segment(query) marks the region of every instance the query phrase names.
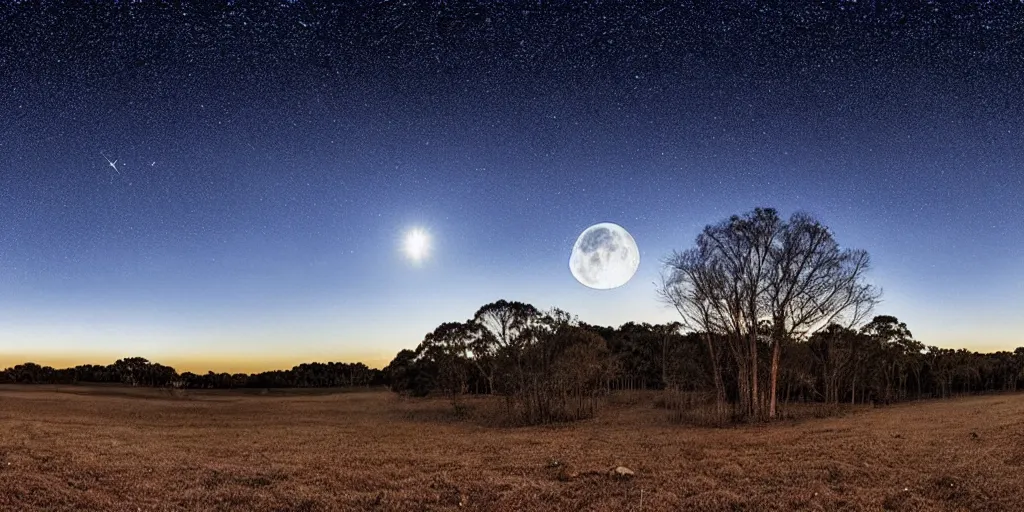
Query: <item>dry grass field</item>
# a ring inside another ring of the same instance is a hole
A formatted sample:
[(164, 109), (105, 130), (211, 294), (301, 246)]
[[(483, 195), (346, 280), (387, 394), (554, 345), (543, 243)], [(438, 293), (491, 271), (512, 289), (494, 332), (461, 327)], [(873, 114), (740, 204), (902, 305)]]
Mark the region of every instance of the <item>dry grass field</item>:
[[(387, 392), (250, 394), (234, 392), (194, 392), (176, 398), (150, 389), (0, 386), (0, 510), (106, 511), (221, 510), (305, 511), (334, 510), (701, 510), (979, 510), (1024, 510), (1024, 395), (1001, 395), (863, 409), (844, 417), (790, 421), (766, 427), (711, 429), (674, 425), (646, 399), (636, 404), (611, 404), (594, 420), (552, 427), (496, 428), (450, 419), (445, 401), (401, 399)], [(619, 464), (636, 471), (632, 479), (611, 478), (606, 471)]]

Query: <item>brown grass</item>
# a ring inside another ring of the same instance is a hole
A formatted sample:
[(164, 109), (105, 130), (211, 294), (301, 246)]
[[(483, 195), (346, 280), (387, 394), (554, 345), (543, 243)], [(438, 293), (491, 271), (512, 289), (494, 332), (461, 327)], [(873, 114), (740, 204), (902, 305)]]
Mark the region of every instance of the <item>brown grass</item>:
[[(509, 429), (452, 419), (449, 404), (442, 400), (403, 399), (386, 392), (248, 394), (233, 392), (191, 392), (178, 396), (153, 390), (0, 386), (0, 510), (134, 511), (145, 510), (245, 510), (288, 511), (355, 510), (642, 510), (661, 510), (1024, 510), (1024, 395), (1002, 395), (864, 409), (841, 418), (807, 419), (768, 426), (707, 429), (677, 425), (647, 399), (614, 400), (594, 419), (569, 425)], [(606, 471), (621, 464), (637, 472), (633, 479), (612, 479)], [(478, 410), (488, 408), (487, 399), (468, 399), (468, 407)]]

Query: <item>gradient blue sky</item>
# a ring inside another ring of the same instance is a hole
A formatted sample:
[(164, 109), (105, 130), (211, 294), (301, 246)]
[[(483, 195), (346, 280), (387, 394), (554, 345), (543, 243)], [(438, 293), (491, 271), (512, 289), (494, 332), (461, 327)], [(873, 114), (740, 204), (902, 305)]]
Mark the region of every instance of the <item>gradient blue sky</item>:
[[(185, 370), (264, 370), (315, 360), (361, 360), (379, 366), (444, 321), (467, 319), (482, 304), (504, 298), (563, 308), (594, 324), (675, 321), (676, 313), (657, 302), (653, 283), (668, 252), (689, 247), (702, 226), (759, 206), (808, 211), (833, 228), (841, 245), (869, 250), (874, 263), (870, 278), (885, 291), (879, 313), (896, 315), (925, 344), (993, 351), (1024, 345), (1024, 110), (1019, 92), (1022, 70), (1021, 7), (906, 12), (884, 7), (776, 11), (749, 6), (672, 9), (609, 4), (568, 10), (543, 3), (409, 7), (365, 1), (330, 10), (302, 2), (244, 7), (228, 3), (202, 8), (94, 3), (74, 16), (22, 5), (0, 7), (0, 22), (13, 28), (0, 50), (0, 365), (32, 360), (45, 364), (105, 363), (136, 354)], [(589, 290), (572, 279), (567, 264), (573, 241), (585, 227), (606, 220), (626, 227), (641, 247), (641, 267), (631, 283), (612, 291)], [(434, 250), (423, 266), (410, 265), (400, 252), (402, 233), (416, 226), (431, 232)], [(119, 175), (108, 166), (101, 153), (118, 161)]]

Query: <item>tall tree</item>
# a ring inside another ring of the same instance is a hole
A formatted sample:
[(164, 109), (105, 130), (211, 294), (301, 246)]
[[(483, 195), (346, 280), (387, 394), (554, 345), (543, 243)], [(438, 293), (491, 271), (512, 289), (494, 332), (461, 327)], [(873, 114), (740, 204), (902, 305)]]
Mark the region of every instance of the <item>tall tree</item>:
[(805, 340), (816, 331), (832, 323), (840, 323), (847, 327), (859, 324), (878, 302), (879, 292), (863, 281), (869, 268), (869, 255), (863, 250), (841, 250), (829, 229), (808, 214), (797, 212), (777, 232), (777, 237), (770, 241), (770, 271), (767, 277), (766, 302), (772, 326), (772, 340), (771, 389), (769, 417), (774, 418), (776, 414), (779, 363), (783, 344), (791, 341)]
[(500, 300), (480, 307), (468, 323), (467, 330), (472, 333), (473, 338), (468, 345), (472, 361), (486, 380), (491, 393), (498, 391), (495, 386), (495, 375), (501, 371), (515, 371), (518, 364), (516, 360), (521, 354), (523, 347), (531, 342), (542, 316), (539, 310), (532, 305), (514, 301)]
[(662, 300), (674, 306), (681, 317), (684, 326), (703, 335), (712, 368), (718, 413), (722, 414), (726, 399), (726, 392), (718, 355), (720, 350), (719, 341), (728, 340), (734, 356), (738, 361), (739, 355), (729, 333), (733, 332), (732, 311), (728, 306), (725, 274), (712, 258), (712, 253), (704, 244), (682, 252), (674, 252), (665, 262), (667, 272), (662, 274), (662, 280), (658, 292)]
[(887, 383), (886, 398), (890, 400), (907, 398), (907, 380), (912, 373), (915, 377), (918, 393), (920, 389), (920, 356), (924, 349), (924, 345), (914, 339), (906, 324), (899, 321), (896, 317), (888, 315), (877, 315), (861, 329), (864, 334), (871, 337), (878, 346), (880, 351), (886, 353), (884, 368)]
[(151, 364), (147, 359), (140, 357), (133, 357), (118, 360), (113, 365), (120, 377), (121, 382), (133, 386), (144, 384), (149, 372), (151, 368)]
[[(731, 340), (729, 347), (737, 366), (741, 411), (750, 418), (762, 417), (764, 403), (768, 404), (767, 417), (776, 417), (779, 363), (784, 342), (804, 339), (829, 324), (842, 320), (852, 324), (860, 321), (877, 301), (878, 293), (862, 280), (870, 264), (865, 251), (841, 250), (828, 229), (807, 214), (796, 213), (786, 223), (780, 220), (775, 210), (758, 208), (741, 216), (733, 216), (723, 222), (707, 226), (697, 238), (696, 247), (683, 253), (675, 253), (665, 262), (668, 272), (662, 283), (660, 295), (675, 306), (687, 323)], [(772, 348), (768, 396), (760, 389), (759, 368), (760, 335), (766, 331)]]
[(434, 360), (438, 366), (439, 372), (439, 384), (452, 401), (453, 405), (459, 410), (459, 399), (466, 391), (469, 376), (466, 366), (469, 362), (469, 346), (473, 338), (473, 326), (467, 323), (453, 322), (448, 322), (442, 324), (426, 336), (422, 343), (424, 355)]

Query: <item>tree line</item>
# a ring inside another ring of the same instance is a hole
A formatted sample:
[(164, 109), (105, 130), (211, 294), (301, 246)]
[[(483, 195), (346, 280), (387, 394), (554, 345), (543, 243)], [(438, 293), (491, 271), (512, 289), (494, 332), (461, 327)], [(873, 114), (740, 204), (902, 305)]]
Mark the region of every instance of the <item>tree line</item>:
[[(457, 403), (467, 395), (499, 395), (522, 421), (542, 422), (593, 416), (600, 398), (618, 390), (674, 390), (714, 396), (717, 392), (716, 373), (721, 374), (726, 403), (739, 405), (743, 391), (736, 362), (718, 352), (712, 362), (706, 333), (687, 332), (681, 323), (654, 324), (630, 322), (614, 328), (583, 323), (561, 310), (542, 312), (529, 304), (499, 301), (483, 306), (468, 322), (443, 324), (427, 335), (414, 350), (402, 350), (383, 371), (358, 363), (306, 363), (286, 370), (247, 374), (177, 372), (172, 368), (137, 357), (122, 359), (110, 365), (82, 365), (62, 370), (29, 362), (0, 371), (0, 383), (46, 384), (119, 383), (124, 385), (194, 389), (386, 386), (396, 392), (416, 396), (444, 394)], [(857, 330), (833, 324), (815, 333), (805, 342), (788, 345), (778, 374), (781, 403), (866, 404), (1000, 391), (1016, 391), (1024, 387), (1024, 349), (986, 353), (929, 346), (914, 339), (908, 327), (895, 317), (880, 315)], [(757, 340), (762, 361), (770, 361), (771, 343), (765, 336)], [(712, 346), (728, 342), (711, 334)], [(536, 334), (525, 335), (525, 326), (537, 326)]]
[(422, 397), (436, 391), (450, 398), (457, 412), (464, 410), (461, 398), (468, 393), (501, 395), (507, 418), (528, 423), (539, 423), (584, 418), (594, 414), (599, 398), (616, 374), (611, 353), (605, 340), (594, 330), (588, 328), (574, 317), (558, 308), (543, 312), (532, 305), (514, 301), (500, 300), (482, 307), (468, 321), (444, 323), (427, 335), (415, 350), (402, 350), (383, 371), (393, 391)]
[(179, 374), (172, 368), (138, 358), (122, 359), (109, 366), (86, 365), (60, 370), (28, 363), (0, 372), (0, 382), (38, 383), (115, 382), (138, 386), (163, 386), (189, 388), (388, 386), (394, 392), (415, 396), (445, 395), (459, 414), (467, 411), (467, 395), (491, 395), (503, 406), (504, 417), (524, 424), (561, 421), (592, 417), (605, 396), (618, 390), (653, 389), (697, 398), (688, 404), (711, 408), (715, 421), (770, 421), (792, 403), (844, 404), (887, 403), (920, 398), (942, 398), (960, 394), (1018, 390), (1024, 383), (1024, 347), (989, 354), (928, 346), (914, 338), (906, 324), (889, 315), (872, 315), (882, 293), (865, 280), (871, 263), (866, 251), (841, 248), (830, 229), (803, 212), (783, 220), (774, 209), (757, 209), (705, 227), (691, 248), (665, 258), (658, 296), (679, 313), (680, 321), (662, 324), (628, 322), (617, 328), (588, 324), (558, 307), (543, 311), (530, 304), (502, 299), (480, 307), (470, 319), (443, 323), (427, 334), (414, 349), (402, 349), (382, 371), (358, 363), (308, 363), (287, 370), (252, 374)]
[[(725, 351), (713, 350), (730, 342), (724, 334), (687, 331), (680, 322), (656, 324), (630, 322), (617, 327), (589, 325), (562, 311), (543, 312), (528, 304), (501, 300), (484, 306), (468, 321), (444, 323), (426, 336), (416, 348), (402, 350), (382, 372), (392, 391), (413, 396), (445, 395), (459, 408), (459, 401), (466, 395), (499, 395), (520, 412), (523, 422), (541, 422), (592, 416), (597, 398), (619, 390), (664, 390), (694, 393), (707, 397), (710, 403), (731, 406), (726, 412), (734, 419), (749, 419), (744, 398), (750, 393), (749, 370)], [(801, 342), (788, 343), (779, 358), (777, 374), (778, 403), (885, 404), (898, 401), (1000, 391), (1016, 391), (1024, 386), (1024, 349), (986, 353), (929, 346), (914, 339), (907, 325), (891, 315), (878, 315), (856, 330), (833, 322)], [(770, 387), (773, 343), (765, 328), (754, 342), (759, 356), (761, 388)]]
[(278, 370), (251, 374), (241, 373), (219, 373), (195, 374), (190, 372), (178, 373), (174, 368), (155, 363), (141, 357), (123, 358), (110, 365), (80, 365), (73, 368), (58, 369), (29, 362), (5, 369), (0, 374), (0, 383), (44, 384), (115, 383), (133, 386), (164, 387), (187, 389), (270, 388), (351, 387), (385, 385), (383, 374), (379, 369), (370, 368), (362, 363), (304, 363), (287, 370)]
[(617, 328), (588, 325), (557, 308), (545, 313), (531, 305), (501, 300), (484, 306), (466, 321), (445, 323), (427, 335), (415, 350), (402, 350), (384, 371), (393, 390), (419, 396), (440, 392), (450, 397), (458, 411), (462, 394), (499, 394), (521, 420), (533, 423), (593, 415), (595, 399), (616, 389), (649, 388), (682, 391), (706, 397), (718, 420), (770, 420), (779, 417), (780, 402), (857, 403), (887, 403), (914, 398), (1017, 389), (1024, 377), (1024, 348), (988, 354), (926, 346), (912, 337), (906, 325), (891, 315), (872, 315), (882, 293), (865, 279), (871, 263), (867, 251), (840, 247), (831, 230), (812, 216), (799, 212), (784, 220), (773, 208), (759, 208), (705, 227), (691, 248), (666, 257), (658, 297), (678, 311), (681, 321), (662, 325), (628, 323)]

